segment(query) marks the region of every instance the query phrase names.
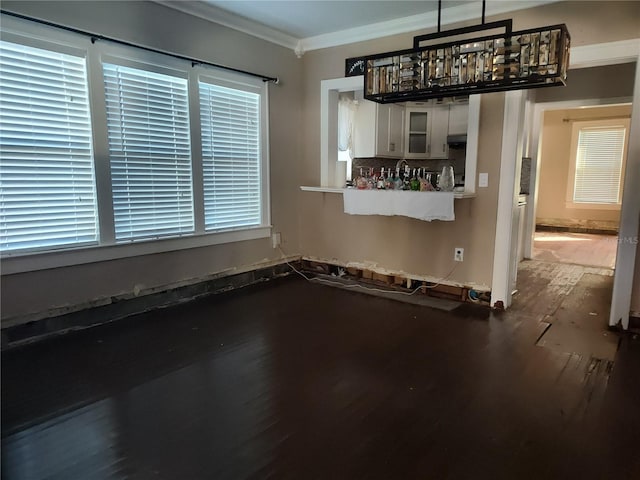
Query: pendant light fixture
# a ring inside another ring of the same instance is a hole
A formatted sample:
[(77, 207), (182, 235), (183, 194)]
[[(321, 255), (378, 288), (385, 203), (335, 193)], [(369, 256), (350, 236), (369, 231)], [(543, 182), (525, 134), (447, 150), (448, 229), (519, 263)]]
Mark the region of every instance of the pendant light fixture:
[[(482, 3), (482, 24), (441, 32), (440, 28), (441, 12), (441, 0), (438, 1), (438, 32), (414, 37), (413, 49), (376, 54), (361, 58), (364, 69), (364, 98), (381, 103), (391, 103), (520, 89), (565, 85), (569, 58), (570, 37), (566, 25), (562, 24), (512, 32), (512, 19), (485, 24), (485, 0)], [(471, 35), (477, 32), (486, 32), (492, 30), (490, 34), (479, 37)], [(503, 33), (494, 33), (499, 29), (504, 29)]]

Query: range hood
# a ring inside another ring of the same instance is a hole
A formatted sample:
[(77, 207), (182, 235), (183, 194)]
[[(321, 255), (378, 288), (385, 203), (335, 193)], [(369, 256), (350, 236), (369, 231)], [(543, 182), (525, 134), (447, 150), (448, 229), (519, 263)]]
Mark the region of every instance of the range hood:
[(466, 147), (467, 139), (467, 135), (465, 134), (458, 134), (454, 135), (448, 135), (447, 138), (447, 143), (450, 148), (461, 148)]

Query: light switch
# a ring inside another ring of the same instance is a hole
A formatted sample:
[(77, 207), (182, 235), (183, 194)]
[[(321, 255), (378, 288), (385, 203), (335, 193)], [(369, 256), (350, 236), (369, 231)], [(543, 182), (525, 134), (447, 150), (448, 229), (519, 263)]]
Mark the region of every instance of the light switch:
[(478, 184), (479, 187), (488, 187), (488, 173), (479, 173)]

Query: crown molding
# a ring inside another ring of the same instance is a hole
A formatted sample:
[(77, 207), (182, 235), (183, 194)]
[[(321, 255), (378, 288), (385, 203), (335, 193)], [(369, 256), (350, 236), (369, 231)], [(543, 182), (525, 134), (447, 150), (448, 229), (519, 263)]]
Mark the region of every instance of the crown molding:
[[(299, 39), (251, 20), (236, 15), (202, 1), (152, 0), (156, 3), (242, 32), (253, 36), (292, 49), (299, 58), (307, 51), (331, 47), (437, 27), (437, 11), (430, 12), (352, 28), (311, 37)], [(514, 11), (541, 6), (566, 0), (513, 0), (492, 2), (487, 5), (486, 17)], [(471, 8), (468, 4), (454, 7), (443, 8), (442, 15), (444, 25), (465, 21), (480, 19), (481, 9)]]
[(637, 61), (640, 56), (640, 38), (625, 40), (583, 46), (571, 47), (569, 69), (575, 69), (626, 63)]
[[(323, 48), (327, 48), (399, 34), (437, 27), (437, 11), (425, 13), (362, 26), (307, 38), (300, 40), (300, 47), (304, 52)], [(487, 17), (559, 2), (564, 0), (523, 0), (521, 1), (502, 1), (488, 3), (485, 14)], [(443, 25), (449, 25), (460, 22), (479, 19), (481, 15), (481, 8), (472, 8), (468, 5), (460, 5), (455, 7), (443, 8), (441, 18)]]
[(299, 46), (299, 39), (274, 29), (231, 13), (204, 2), (199, 2), (172, 0), (153, 0), (154, 2), (172, 9), (213, 22), (290, 49), (296, 51)]

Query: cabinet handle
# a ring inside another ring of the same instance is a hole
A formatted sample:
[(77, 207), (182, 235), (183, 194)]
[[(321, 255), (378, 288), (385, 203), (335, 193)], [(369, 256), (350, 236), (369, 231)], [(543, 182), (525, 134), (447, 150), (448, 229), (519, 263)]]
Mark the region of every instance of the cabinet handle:
[(446, 144), (444, 142), (442, 145), (442, 150), (443, 154), (445, 152), (445, 148)]
[(427, 152), (429, 155), (430, 151), (430, 144), (428, 144), (427, 147)]

